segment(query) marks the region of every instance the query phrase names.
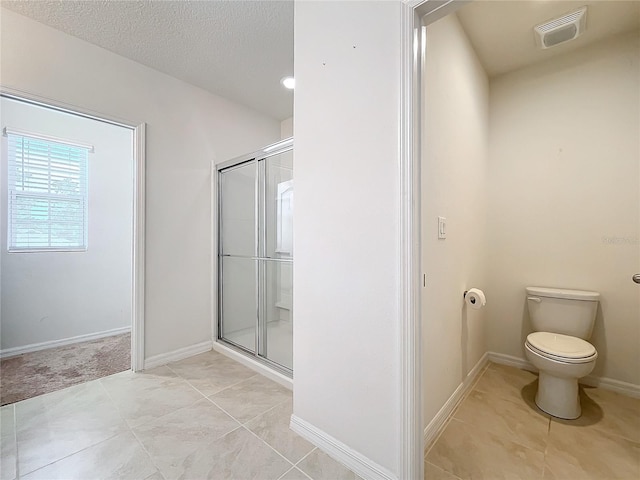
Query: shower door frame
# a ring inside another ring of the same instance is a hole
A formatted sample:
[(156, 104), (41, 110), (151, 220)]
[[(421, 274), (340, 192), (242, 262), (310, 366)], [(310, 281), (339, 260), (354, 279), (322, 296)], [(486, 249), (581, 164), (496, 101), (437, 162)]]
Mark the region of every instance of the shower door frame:
[[(213, 250), (215, 257), (212, 262), (217, 270), (217, 308), (213, 309), (218, 313), (214, 322), (213, 341), (237, 352), (270, 368), (276, 372), (288, 378), (293, 378), (293, 370), (272, 360), (260, 354), (266, 341), (266, 322), (265, 318), (266, 304), (266, 266), (260, 266), (269, 261), (284, 263), (293, 263), (293, 259), (271, 259), (266, 257), (266, 230), (264, 226), (266, 222), (266, 168), (259, 168), (261, 161), (265, 161), (271, 157), (293, 150), (293, 137), (291, 137), (267, 146), (260, 150), (228, 160), (213, 166), (212, 173), (216, 175), (212, 182), (216, 189), (215, 197), (217, 205), (212, 211), (217, 212), (217, 220), (213, 223), (217, 226), (215, 238), (216, 244)], [(255, 290), (256, 314), (254, 351), (224, 338), (222, 329), (223, 319), (223, 293), (222, 236), (223, 229), (222, 206), (222, 172), (248, 164), (255, 164), (256, 169), (255, 190), (255, 222), (254, 239), (255, 255), (252, 259), (256, 260)]]

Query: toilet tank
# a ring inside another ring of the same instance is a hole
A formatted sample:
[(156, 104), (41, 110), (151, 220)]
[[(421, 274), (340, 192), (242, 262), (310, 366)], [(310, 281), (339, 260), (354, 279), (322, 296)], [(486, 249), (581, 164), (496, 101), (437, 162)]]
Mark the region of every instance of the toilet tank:
[(532, 325), (535, 331), (542, 331), (573, 336), (587, 340), (591, 337), (595, 320), (600, 295), (598, 292), (540, 287), (526, 287), (527, 303)]

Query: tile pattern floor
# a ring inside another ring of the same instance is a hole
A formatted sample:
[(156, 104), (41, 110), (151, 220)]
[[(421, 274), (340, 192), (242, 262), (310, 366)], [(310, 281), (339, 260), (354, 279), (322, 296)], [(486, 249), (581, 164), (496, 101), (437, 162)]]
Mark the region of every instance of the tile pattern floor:
[(288, 426), (292, 408), (292, 396), (290, 391), (219, 353), (210, 352), (141, 373), (124, 372), (0, 408), (1, 479), (119, 479), (152, 480), (193, 479), (350, 480), (360, 478), (291, 431)]
[(552, 417), (537, 408), (534, 401), (538, 375), (515, 368), (490, 363), (470, 392), (452, 414), (438, 438), (427, 449), (425, 459), (425, 480), (492, 479), (599, 480), (640, 480), (640, 399), (625, 396), (599, 388), (581, 387), (582, 416), (578, 420), (568, 421)]

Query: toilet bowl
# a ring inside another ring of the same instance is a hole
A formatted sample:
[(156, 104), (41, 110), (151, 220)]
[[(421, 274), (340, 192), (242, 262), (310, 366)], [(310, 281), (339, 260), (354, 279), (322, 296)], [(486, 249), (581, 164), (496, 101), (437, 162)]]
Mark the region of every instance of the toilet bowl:
[(591, 344), (581, 339), (575, 337), (547, 332), (536, 332), (529, 335), (525, 344), (525, 352), (528, 359), (539, 371), (538, 389), (535, 400), (537, 406), (546, 413), (564, 419), (577, 419), (581, 414), (578, 386), (578, 379), (588, 375), (593, 371), (597, 357), (597, 352)]
[(524, 347), (526, 357), (539, 370), (538, 388), (535, 401), (540, 409), (553, 416), (565, 419), (577, 419), (581, 414), (578, 385), (578, 379), (588, 375), (593, 371), (598, 354), (594, 346), (585, 340), (591, 336), (596, 315), (600, 294), (596, 292), (542, 287), (526, 287), (527, 301), (531, 322), (535, 331), (528, 335)]

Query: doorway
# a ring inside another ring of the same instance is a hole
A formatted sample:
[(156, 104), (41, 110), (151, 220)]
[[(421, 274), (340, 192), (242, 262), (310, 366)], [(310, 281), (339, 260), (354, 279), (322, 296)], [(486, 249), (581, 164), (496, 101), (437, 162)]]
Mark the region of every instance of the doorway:
[[(141, 285), (139, 228), (144, 222), (140, 215), (140, 173), (143, 169), (142, 142), (145, 128), (115, 122), (3, 91), (1, 100), (3, 116), (2, 162), (2, 317), (3, 398), (13, 382), (18, 390), (2, 401), (10, 403), (132, 368), (141, 369), (142, 318), (138, 314), (143, 298), (136, 291)], [(8, 376), (13, 371), (24, 380), (11, 382)]]
[[(592, 336), (588, 339), (599, 352), (595, 372), (580, 382), (635, 396), (640, 382), (637, 352), (630, 339), (638, 337), (639, 294), (632, 278), (640, 263), (638, 244), (639, 225), (638, 172), (640, 167), (638, 97), (639, 6), (633, 2), (475, 2), (462, 5), (453, 15), (425, 19), (422, 97), (422, 240), (422, 268), (427, 280), (422, 285), (423, 424), (425, 441), (431, 449), (427, 461), (458, 476), (496, 476), (490, 470), (470, 472), (464, 464), (481, 465), (480, 457), (438, 458), (437, 453), (455, 433), (456, 422), (439, 432), (449, 417), (488, 431), (507, 417), (503, 411), (495, 421), (483, 410), (464, 418), (467, 406), (484, 394), (495, 405), (507, 396), (497, 388), (487, 389), (487, 383), (499, 384), (505, 374), (507, 387), (526, 380), (513, 392), (520, 419), (540, 415), (535, 406), (535, 376), (521, 369), (532, 370), (524, 354), (524, 342), (532, 330), (524, 288), (534, 285), (600, 292), (601, 301)], [(547, 48), (537, 47), (534, 27), (568, 16), (578, 17), (586, 3), (588, 19), (585, 32), (573, 40)], [(464, 306), (463, 292), (473, 286), (485, 290), (487, 306), (479, 311)], [(545, 442), (557, 441), (558, 424), (548, 418)], [(438, 216), (446, 219), (445, 236), (438, 230)], [(455, 441), (481, 444), (463, 433)], [(564, 473), (560, 476), (581, 477), (594, 471)], [(497, 448), (486, 456), (496, 458), (501, 452)], [(587, 414), (580, 421), (598, 423)], [(506, 460), (501, 463), (501, 472), (507, 471)], [(597, 390), (584, 388), (587, 397)], [(461, 407), (455, 406), (468, 394)], [(542, 453), (538, 445), (531, 451)]]

